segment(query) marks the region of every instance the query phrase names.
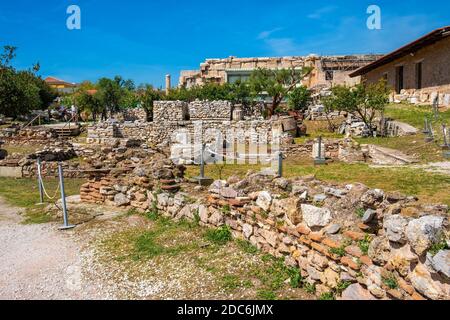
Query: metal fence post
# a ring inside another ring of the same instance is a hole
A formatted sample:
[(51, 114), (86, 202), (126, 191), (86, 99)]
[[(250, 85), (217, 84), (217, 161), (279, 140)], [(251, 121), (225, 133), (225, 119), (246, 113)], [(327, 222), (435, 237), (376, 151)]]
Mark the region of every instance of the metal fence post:
[(44, 198), (42, 182), (41, 164), (41, 159), (39, 158), (37, 158), (38, 183), (38, 187), (40, 196), (40, 203), (38, 204), (43, 204), (44, 202)]
[(66, 203), (65, 191), (64, 184), (64, 180), (62, 164), (58, 162), (58, 166), (59, 180), (60, 184), (61, 198), (63, 210), (63, 214), (64, 224), (60, 229), (61, 230), (66, 230), (75, 228), (75, 226), (73, 225), (69, 225), (67, 208)]
[(278, 152), (278, 173), (279, 177), (283, 177), (283, 154), (280, 150), (280, 152)]

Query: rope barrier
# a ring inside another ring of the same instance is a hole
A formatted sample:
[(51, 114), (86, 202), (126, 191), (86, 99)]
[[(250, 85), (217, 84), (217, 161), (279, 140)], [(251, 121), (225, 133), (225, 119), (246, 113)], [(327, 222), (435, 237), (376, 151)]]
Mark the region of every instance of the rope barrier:
[(53, 196), (51, 197), (48, 193), (46, 189), (42, 178), (40, 178), (40, 182), (42, 187), (42, 189), (44, 193), (49, 200), (55, 200), (59, 191), (60, 191), (60, 186), (59, 184)]

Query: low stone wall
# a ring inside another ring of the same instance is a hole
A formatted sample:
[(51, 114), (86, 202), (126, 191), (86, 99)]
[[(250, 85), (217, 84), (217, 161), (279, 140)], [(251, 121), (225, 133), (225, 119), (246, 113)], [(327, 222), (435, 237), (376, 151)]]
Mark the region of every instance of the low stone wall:
[(415, 198), (368, 188), (360, 183), (342, 186), (324, 183), (311, 176), (289, 180), (254, 173), (241, 180), (233, 177), (226, 181), (216, 181), (207, 192), (201, 195), (188, 192), (195, 187), (187, 184), (182, 192), (163, 192), (151, 176), (116, 178), (93, 179), (81, 187), (82, 200), (143, 210), (157, 210), (163, 215), (178, 220), (183, 219), (198, 220), (202, 226), (213, 227), (228, 226), (234, 237), (247, 240), (262, 251), (283, 259), (287, 265), (299, 268), (306, 282), (315, 287), (317, 295), (333, 292), (341, 299), (369, 300), (384, 299), (419, 300), (429, 299), (442, 300), (450, 298), (449, 271), (448, 261), (450, 254), (448, 249), (436, 249), (436, 244), (445, 242), (448, 237), (448, 205), (421, 205)]
[(446, 85), (448, 86), (432, 87), (418, 90), (414, 89), (403, 89), (400, 94), (392, 93), (390, 97), (390, 102), (399, 103), (404, 102), (408, 102), (414, 104), (422, 104), (431, 105), (438, 100), (440, 106), (450, 106), (450, 85)]
[(190, 120), (232, 120), (232, 106), (231, 102), (227, 101), (195, 101), (190, 103), (188, 107), (189, 111)]
[(124, 121), (135, 122), (147, 122), (147, 112), (142, 108), (135, 108), (131, 109), (126, 109), (122, 112)]
[(188, 119), (189, 112), (188, 107), (188, 103), (181, 101), (155, 101), (153, 108), (153, 121), (156, 123), (161, 123), (169, 121), (183, 121)]

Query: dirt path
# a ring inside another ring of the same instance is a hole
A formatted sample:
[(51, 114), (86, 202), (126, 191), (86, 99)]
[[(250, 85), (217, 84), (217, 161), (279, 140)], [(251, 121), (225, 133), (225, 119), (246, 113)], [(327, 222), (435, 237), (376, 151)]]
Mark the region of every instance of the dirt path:
[(86, 288), (81, 290), (79, 285), (81, 265), (80, 247), (74, 239), (73, 234), (60, 232), (57, 224), (21, 225), (22, 217), (17, 213), (21, 210), (7, 205), (4, 200), (0, 198), (0, 299), (81, 299), (98, 298), (98, 295), (88, 293), (93, 291)]

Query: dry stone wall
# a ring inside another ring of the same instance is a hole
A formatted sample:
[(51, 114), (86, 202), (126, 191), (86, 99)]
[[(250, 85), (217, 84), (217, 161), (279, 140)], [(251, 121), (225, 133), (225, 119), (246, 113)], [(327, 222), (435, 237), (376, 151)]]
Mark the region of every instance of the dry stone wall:
[(215, 181), (207, 192), (189, 184), (183, 184), (175, 189), (167, 189), (167, 183), (180, 183), (183, 176), (174, 174), (169, 167), (155, 175), (139, 170), (139, 175), (115, 178), (94, 179), (82, 186), (81, 193), (85, 201), (139, 209), (143, 211), (157, 209), (160, 214), (177, 220), (184, 219), (197, 220), (205, 227), (228, 227), (236, 238), (245, 239), (262, 251), (283, 259), (287, 265), (299, 268), (306, 283), (315, 288), (317, 295), (332, 292), (340, 299), (353, 300), (399, 299), (404, 300), (441, 300), (450, 299), (448, 233), (448, 205), (425, 205), (418, 202), (416, 198), (369, 188), (361, 184), (337, 185), (321, 182), (310, 176), (289, 180), (260, 173), (249, 173), (244, 180), (232, 176), (228, 181)]

